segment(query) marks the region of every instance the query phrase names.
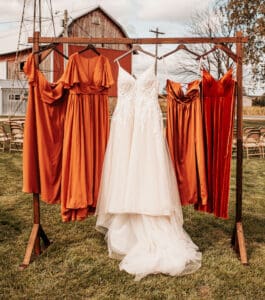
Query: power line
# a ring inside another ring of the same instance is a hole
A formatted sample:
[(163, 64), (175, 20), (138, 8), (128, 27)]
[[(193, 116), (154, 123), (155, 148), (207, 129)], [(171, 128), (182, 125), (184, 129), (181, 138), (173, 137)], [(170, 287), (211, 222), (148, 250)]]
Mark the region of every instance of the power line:
[(0, 25), (3, 24), (7, 24), (18, 23), (21, 21), (17, 20), (12, 20), (14, 21), (0, 21)]

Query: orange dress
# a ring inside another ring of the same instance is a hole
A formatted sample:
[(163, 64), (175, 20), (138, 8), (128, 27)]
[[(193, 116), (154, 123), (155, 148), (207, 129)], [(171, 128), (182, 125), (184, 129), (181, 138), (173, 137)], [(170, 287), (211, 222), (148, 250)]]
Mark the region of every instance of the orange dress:
[(199, 79), (188, 84), (187, 91), (185, 95), (180, 84), (169, 80), (167, 80), (167, 129), (166, 134), (170, 152), (175, 169), (181, 201), (182, 205), (200, 203), (204, 205), (207, 203), (207, 185), (206, 172), (205, 155), (203, 134), (201, 105), (200, 94), (200, 83)]
[(29, 86), (29, 91), (26, 118), (24, 128), (23, 157), (23, 191), (30, 193), (41, 193), (42, 200), (48, 203), (52, 204), (60, 202), (61, 186), (61, 171), (62, 153), (64, 126), (65, 111), (67, 102), (62, 100), (67, 100), (67, 93), (64, 91), (62, 83), (53, 85), (47, 82), (44, 76), (35, 66), (34, 56), (30, 54), (24, 66), (24, 71), (28, 78)]
[[(39, 71), (34, 70), (34, 63), (26, 64), (25, 73), (30, 77), (31, 72), (39, 75), (32, 80), (32, 87), (39, 92), (30, 93), (29, 98), (25, 132), (24, 163), (24, 192), (40, 192), (43, 200), (49, 203), (61, 202), (62, 221), (79, 220), (84, 219), (96, 206), (102, 166), (109, 132), (108, 97), (108, 89), (113, 83), (112, 73), (108, 59), (104, 56), (98, 56), (88, 59), (75, 52), (69, 59), (65, 72), (54, 86), (48, 83)], [(35, 110), (33, 104), (39, 107), (45, 106), (48, 112), (53, 107), (58, 108), (58, 115), (50, 118)], [(39, 182), (34, 182), (31, 174), (32, 164), (29, 157), (33, 147), (37, 157), (32, 166)], [(50, 132), (60, 133), (60, 139), (58, 139), (58, 149), (54, 149), (54, 143), (49, 136)], [(48, 177), (50, 183), (56, 176), (56, 202), (51, 195), (55, 194), (53, 184), (48, 183), (44, 190), (43, 183)], [(50, 156), (54, 158), (57, 168), (50, 168), (51, 163)], [(45, 99), (49, 100), (49, 105), (44, 106)], [(40, 127), (42, 136), (35, 130)], [(46, 171), (42, 177), (38, 175), (43, 173), (43, 167)], [(46, 132), (44, 128), (48, 127), (50, 131)], [(34, 184), (39, 188), (33, 189)]]
[(89, 59), (75, 52), (70, 58), (65, 71), (59, 82), (62, 82), (65, 88), (69, 89), (69, 94), (65, 117), (62, 169), (61, 206), (63, 221), (80, 220), (86, 217), (90, 210), (94, 211), (96, 207), (102, 168), (107, 142), (109, 130), (108, 89), (114, 82), (109, 61), (105, 56), (100, 55)]
[(215, 80), (210, 73), (205, 70), (203, 72), (202, 86), (203, 102), (203, 118), (206, 141), (207, 173), (208, 187), (208, 202), (206, 206), (198, 206), (198, 210), (206, 211), (213, 214), (217, 217), (228, 218), (228, 212), (229, 191), (230, 181), (230, 174), (232, 150), (233, 124), (234, 114), (234, 94), (235, 82), (232, 77), (232, 68), (219, 80)]

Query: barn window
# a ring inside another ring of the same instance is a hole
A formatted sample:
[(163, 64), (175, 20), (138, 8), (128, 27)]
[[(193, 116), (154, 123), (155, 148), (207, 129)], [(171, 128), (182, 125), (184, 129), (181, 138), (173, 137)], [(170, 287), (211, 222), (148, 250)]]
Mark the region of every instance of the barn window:
[(19, 64), (19, 71), (22, 72), (24, 67), (25, 61), (21, 61)]
[(92, 16), (92, 24), (96, 25), (100, 25), (100, 18), (97, 16)]
[(21, 95), (19, 94), (9, 94), (9, 100), (15, 100), (20, 101), (21, 97)]

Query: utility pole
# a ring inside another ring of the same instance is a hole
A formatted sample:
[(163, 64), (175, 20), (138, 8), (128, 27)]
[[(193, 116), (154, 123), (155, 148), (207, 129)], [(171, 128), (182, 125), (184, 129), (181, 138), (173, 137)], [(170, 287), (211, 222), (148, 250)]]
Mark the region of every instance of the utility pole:
[[(66, 10), (64, 10), (64, 19), (62, 20), (63, 34), (64, 37), (68, 37), (68, 11)], [(69, 44), (65, 43), (63, 45), (63, 50), (64, 56), (65, 54), (68, 58), (68, 45)], [(64, 59), (64, 70), (65, 68), (67, 63), (67, 59), (65, 57)]]
[(39, 27), (40, 37), (42, 34), (42, 19), (41, 21), (42, 16), (40, 15), (42, 15), (41, 6), (41, 0), (39, 0)]
[[(158, 48), (158, 44), (156, 44), (155, 47), (155, 53), (156, 57), (155, 62), (155, 73), (157, 76), (157, 64)], [(148, 31), (155, 33), (156, 34), (156, 38), (158, 38), (159, 34), (166, 34), (163, 32), (159, 32), (159, 28), (156, 28), (156, 30), (152, 30), (152, 29)]]

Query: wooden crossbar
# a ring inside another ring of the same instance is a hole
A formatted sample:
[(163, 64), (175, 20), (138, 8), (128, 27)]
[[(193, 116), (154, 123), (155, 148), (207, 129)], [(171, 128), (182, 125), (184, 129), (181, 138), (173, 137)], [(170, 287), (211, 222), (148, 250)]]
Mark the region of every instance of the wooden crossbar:
[[(190, 37), (184, 38), (180, 37), (162, 38), (96, 38), (74, 37), (58, 37), (60, 38), (52, 37), (39, 37), (38, 39), (39, 43), (57, 43), (80, 44), (114, 44), (194, 44), (207, 43), (211, 44), (230, 43), (245, 43), (248, 41), (248, 37), (238, 36), (234, 37)], [(34, 38), (29, 36), (28, 41), (30, 43), (34, 43)]]

